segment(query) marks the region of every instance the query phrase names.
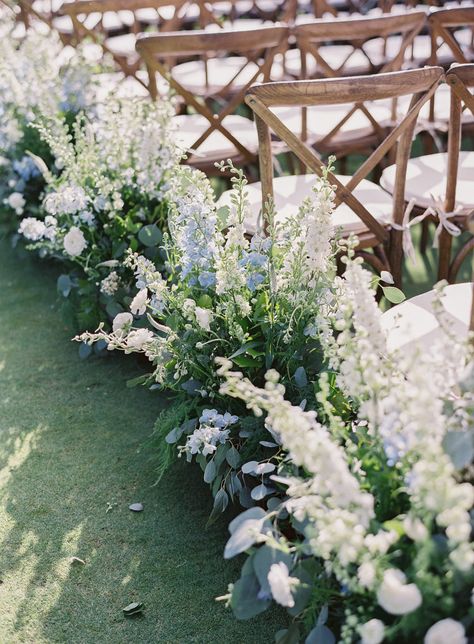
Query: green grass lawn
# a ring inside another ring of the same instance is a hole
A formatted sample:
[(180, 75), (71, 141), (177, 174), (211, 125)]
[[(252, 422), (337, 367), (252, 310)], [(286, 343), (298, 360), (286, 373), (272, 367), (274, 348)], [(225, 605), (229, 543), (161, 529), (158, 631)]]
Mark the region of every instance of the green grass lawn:
[[(238, 623), (216, 599), (238, 575), (239, 562), (223, 562), (222, 555), (229, 515), (206, 530), (205, 524), (212, 505), (208, 488), (201, 480), (200, 469), (179, 461), (156, 487), (153, 454), (144, 445), (166, 400), (142, 388), (127, 389), (124, 382), (140, 372), (133, 358), (115, 355), (81, 361), (58, 311), (55, 289), (56, 268), (9, 249), (6, 243), (0, 246), (0, 644), (29, 643), (108, 644), (135, 643), (264, 644), (273, 642), (273, 633), (286, 623), (281, 612), (268, 613), (248, 623)], [(409, 296), (428, 289), (433, 282), (436, 258), (431, 248), (426, 257), (405, 271), (405, 289)], [(145, 603), (144, 616), (128, 619), (122, 616), (122, 608), (134, 600)], [(144, 502), (144, 512), (136, 514), (128, 510), (129, 503)], [(84, 559), (85, 565), (70, 563), (72, 555)], [(468, 265), (458, 279), (469, 280)]]
[[(214, 597), (226, 592), (228, 583), (238, 578), (239, 562), (223, 562), (229, 515), (210, 528), (204, 528), (212, 505), (208, 487), (202, 482), (199, 468), (178, 462), (156, 487), (155, 464), (148, 449), (143, 448), (165, 399), (142, 388), (127, 389), (124, 382), (140, 372), (133, 358), (115, 355), (81, 361), (58, 311), (55, 290), (57, 270), (24, 254), (20, 255), (1, 242), (0, 246), (0, 644), (29, 643), (105, 644), (136, 643), (262, 644), (273, 641), (273, 633), (285, 623), (284, 615), (270, 612), (248, 623), (239, 623)], [(122, 616), (122, 608), (134, 600), (144, 602), (144, 616), (128, 619)], [(145, 505), (142, 513), (131, 513), (128, 504), (139, 501)], [(85, 560), (85, 565), (69, 563), (73, 555)]]

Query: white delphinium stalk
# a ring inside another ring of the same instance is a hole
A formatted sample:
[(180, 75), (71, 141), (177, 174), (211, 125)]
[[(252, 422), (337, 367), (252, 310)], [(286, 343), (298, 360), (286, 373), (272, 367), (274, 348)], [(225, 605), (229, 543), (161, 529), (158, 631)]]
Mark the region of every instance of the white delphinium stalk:
[(278, 288), (284, 288), (293, 293), (302, 295), (301, 283), (310, 289), (316, 285), (318, 277), (328, 270), (329, 259), (332, 254), (332, 240), (334, 235), (332, 219), (335, 195), (334, 190), (325, 177), (317, 179), (310, 197), (306, 198), (300, 207), (297, 215), (281, 226), (280, 233), (284, 233), (288, 240), (283, 266), (277, 275)]
[(265, 389), (259, 389), (239, 375), (229, 371), (230, 363), (221, 360), (220, 373), (226, 376), (226, 381), (221, 388), (221, 393), (243, 399), (251, 410), (258, 415), (266, 411), (268, 424), (277, 435), (294, 463), (303, 467), (311, 475), (306, 479), (292, 478), (284, 480), (288, 485), (287, 493), (290, 498), (286, 506), (298, 519), (309, 518), (314, 528), (308, 531), (309, 544), (314, 553), (326, 560), (334, 559), (339, 561), (342, 568), (358, 560), (367, 549), (364, 538), (374, 513), (373, 508), (374, 500), (371, 494), (361, 489), (358, 480), (350, 470), (344, 449), (335, 442), (327, 428), (318, 423), (314, 412), (304, 412), (300, 407), (294, 406), (284, 399), (284, 386), (277, 384), (275, 372), (268, 372)]
[(349, 260), (345, 273), (340, 308), (343, 314), (338, 323), (340, 333), (330, 347), (331, 363), (339, 369), (338, 382), (344, 392), (359, 405), (359, 417), (368, 421), (369, 430), (375, 439), (379, 438), (385, 451), (389, 465), (401, 467), (406, 474), (406, 483), (414, 514), (426, 520), (427, 514), (435, 519), (439, 527), (445, 529), (454, 565), (464, 571), (474, 564), (474, 553), (469, 543), (470, 529), (469, 511), (474, 501), (473, 487), (468, 483), (456, 482), (454, 466), (443, 448), (443, 440), (450, 424), (444, 413), (445, 402), (456, 388), (459, 370), (470, 355), (465, 345), (451, 337), (442, 339), (431, 353), (396, 352), (391, 355), (387, 352), (386, 336), (380, 322), (381, 314), (376, 304), (370, 273), (356, 260)]

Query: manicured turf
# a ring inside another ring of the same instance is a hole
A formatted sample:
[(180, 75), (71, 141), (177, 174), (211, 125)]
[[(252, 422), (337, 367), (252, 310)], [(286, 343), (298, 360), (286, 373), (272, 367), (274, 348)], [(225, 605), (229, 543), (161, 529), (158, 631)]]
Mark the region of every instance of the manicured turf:
[[(230, 611), (214, 601), (238, 575), (238, 563), (222, 561), (229, 515), (206, 531), (205, 524), (212, 505), (198, 468), (179, 461), (155, 488), (155, 465), (146, 449), (140, 449), (149, 436), (156, 416), (166, 402), (143, 388), (127, 389), (124, 382), (140, 372), (132, 357), (117, 355), (81, 361), (56, 306), (56, 268), (11, 251), (6, 243), (0, 243), (0, 581), (0, 643), (131, 644), (166, 643), (233, 644), (262, 644), (272, 642), (274, 632), (284, 624), (285, 617), (271, 612), (248, 623), (235, 622)], [(145, 603), (143, 617), (123, 618), (122, 608), (134, 600)], [(131, 502), (143, 502), (144, 511), (136, 515), (127, 508)], [(85, 560), (85, 565), (69, 563), (73, 555)]]

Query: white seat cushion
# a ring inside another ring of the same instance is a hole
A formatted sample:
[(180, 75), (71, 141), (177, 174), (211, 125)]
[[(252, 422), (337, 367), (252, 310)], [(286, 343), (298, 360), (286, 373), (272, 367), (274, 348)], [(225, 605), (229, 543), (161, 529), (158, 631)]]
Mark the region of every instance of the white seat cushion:
[[(363, 73), (370, 71), (370, 64), (363, 52), (357, 49), (356, 50), (350, 45), (324, 45), (319, 48), (319, 53), (326, 63), (335, 71), (342, 67), (340, 75), (347, 75)], [(301, 54), (299, 49), (290, 49), (285, 54), (285, 68), (288, 73), (298, 78), (301, 73)], [(314, 56), (308, 54), (306, 58), (307, 74), (310, 77), (317, 74), (319, 66)], [(326, 74), (325, 70), (321, 68), (320, 72), (324, 77)]]
[[(274, 178), (273, 182), (276, 217), (278, 221), (283, 221), (296, 213), (304, 198), (310, 195), (316, 179), (315, 175), (293, 175)], [(392, 207), (392, 199), (378, 185), (367, 180), (363, 180), (355, 190), (354, 194), (374, 217), (382, 224), (387, 224), (391, 221)], [(251, 235), (255, 234), (261, 225), (260, 212), (262, 204), (261, 189), (261, 182), (249, 184), (246, 188), (249, 202), (249, 215), (245, 220), (246, 231)], [(342, 228), (344, 234), (352, 233), (356, 234), (366, 232), (367, 228), (362, 221), (346, 204), (341, 203), (334, 213), (334, 228)], [(218, 202), (219, 206), (231, 206), (230, 198), (232, 191), (229, 190), (223, 193)], [(343, 175), (338, 175), (339, 180), (343, 183), (347, 183), (351, 177)]]
[[(227, 84), (235, 78), (231, 86), (234, 91), (247, 85), (258, 71), (258, 67), (255, 63), (251, 62), (244, 67), (247, 60), (245, 57), (235, 56), (231, 56), (226, 58), (212, 58), (206, 61), (200, 60), (191, 61), (176, 65), (172, 70), (172, 77), (185, 88), (196, 95), (209, 94), (215, 93), (226, 87)], [(206, 65), (207, 67), (207, 74), (208, 84), (206, 87)], [(261, 73), (255, 82), (262, 79)], [(236, 76), (241, 69), (241, 73)]]
[[(427, 208), (433, 205), (433, 198), (440, 198), (444, 200), (446, 189), (447, 165), (447, 154), (439, 153), (410, 159), (408, 163), (405, 196), (406, 201), (416, 199), (416, 205), (422, 208)], [(460, 152), (456, 194), (456, 206), (474, 208), (474, 152)], [(395, 166), (391, 165), (384, 170), (380, 182), (382, 187), (390, 193), (393, 193), (395, 178)]]
[[(307, 127), (308, 135), (311, 140), (323, 138), (333, 130), (351, 110), (351, 105), (345, 104), (341, 105), (326, 105), (307, 108)], [(374, 128), (369, 119), (359, 108), (351, 116), (342, 126), (332, 140), (335, 141), (342, 136), (360, 137), (374, 133)], [(301, 134), (301, 108), (291, 107), (278, 107), (271, 110), (291, 131)], [(374, 119), (379, 123), (387, 122), (391, 116), (391, 111), (388, 103), (368, 102), (365, 105)]]
[(105, 42), (106, 47), (113, 53), (124, 58), (138, 58), (135, 48), (137, 38), (135, 33), (128, 33), (117, 36), (114, 36), (106, 39)]
[[(185, 150), (189, 150), (201, 134), (205, 132), (210, 125), (209, 121), (200, 114), (180, 115), (174, 117), (174, 122), (177, 127), (176, 142)], [(214, 131), (196, 150), (195, 155), (198, 160), (221, 160), (241, 154), (226, 136), (218, 131)], [(258, 141), (256, 129), (253, 121), (238, 115), (229, 115), (223, 119), (223, 124), (244, 147), (255, 154), (258, 148)]]
[[(432, 349), (433, 345), (442, 335), (437, 318), (433, 311), (434, 291), (430, 291), (421, 295), (412, 298), (403, 303), (393, 307), (382, 315), (382, 325), (388, 335), (387, 341), (389, 350), (392, 351), (401, 349), (410, 351), (426, 349)], [(448, 285), (444, 291), (442, 299), (443, 306), (449, 315), (450, 327), (456, 335), (463, 338), (467, 337), (469, 325), (472, 297), (472, 285), (468, 283)]]
[[(138, 80), (131, 76), (126, 77), (121, 71), (114, 73), (104, 73), (98, 74), (93, 77), (93, 81), (97, 83), (97, 87), (96, 94), (98, 102), (106, 100), (110, 93), (114, 93), (114, 95), (120, 98), (149, 98), (149, 93), (146, 87), (141, 84)], [(167, 93), (168, 87), (164, 79), (162, 84), (159, 88), (159, 93)], [(148, 74), (139, 71), (136, 76), (140, 76), (148, 85)], [(161, 76), (156, 79), (160, 80)]]

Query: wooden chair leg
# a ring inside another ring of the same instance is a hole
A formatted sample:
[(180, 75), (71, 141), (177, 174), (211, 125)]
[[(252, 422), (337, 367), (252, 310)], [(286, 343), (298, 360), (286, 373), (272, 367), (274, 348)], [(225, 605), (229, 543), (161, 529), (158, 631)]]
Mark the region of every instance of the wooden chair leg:
[(426, 220), (423, 220), (421, 224), (422, 228), (420, 240), (420, 251), (422, 255), (425, 255), (426, 253), (428, 243), (429, 233), (429, 221), (425, 219)]
[(474, 237), (471, 237), (461, 248), (456, 255), (450, 267), (448, 277), (448, 281), (453, 284), (456, 280), (457, 275), (464, 261), (469, 254), (469, 253), (474, 251)]
[(390, 232), (389, 258), (390, 268), (394, 281), (395, 286), (401, 289), (402, 287), (402, 273), (403, 251), (403, 242), (402, 231), (398, 231), (393, 229)]
[(450, 263), (452, 242), (452, 237), (447, 231), (443, 229), (439, 237), (439, 245), (438, 249), (439, 253), (438, 262), (438, 273), (437, 280), (448, 280), (449, 276)]

